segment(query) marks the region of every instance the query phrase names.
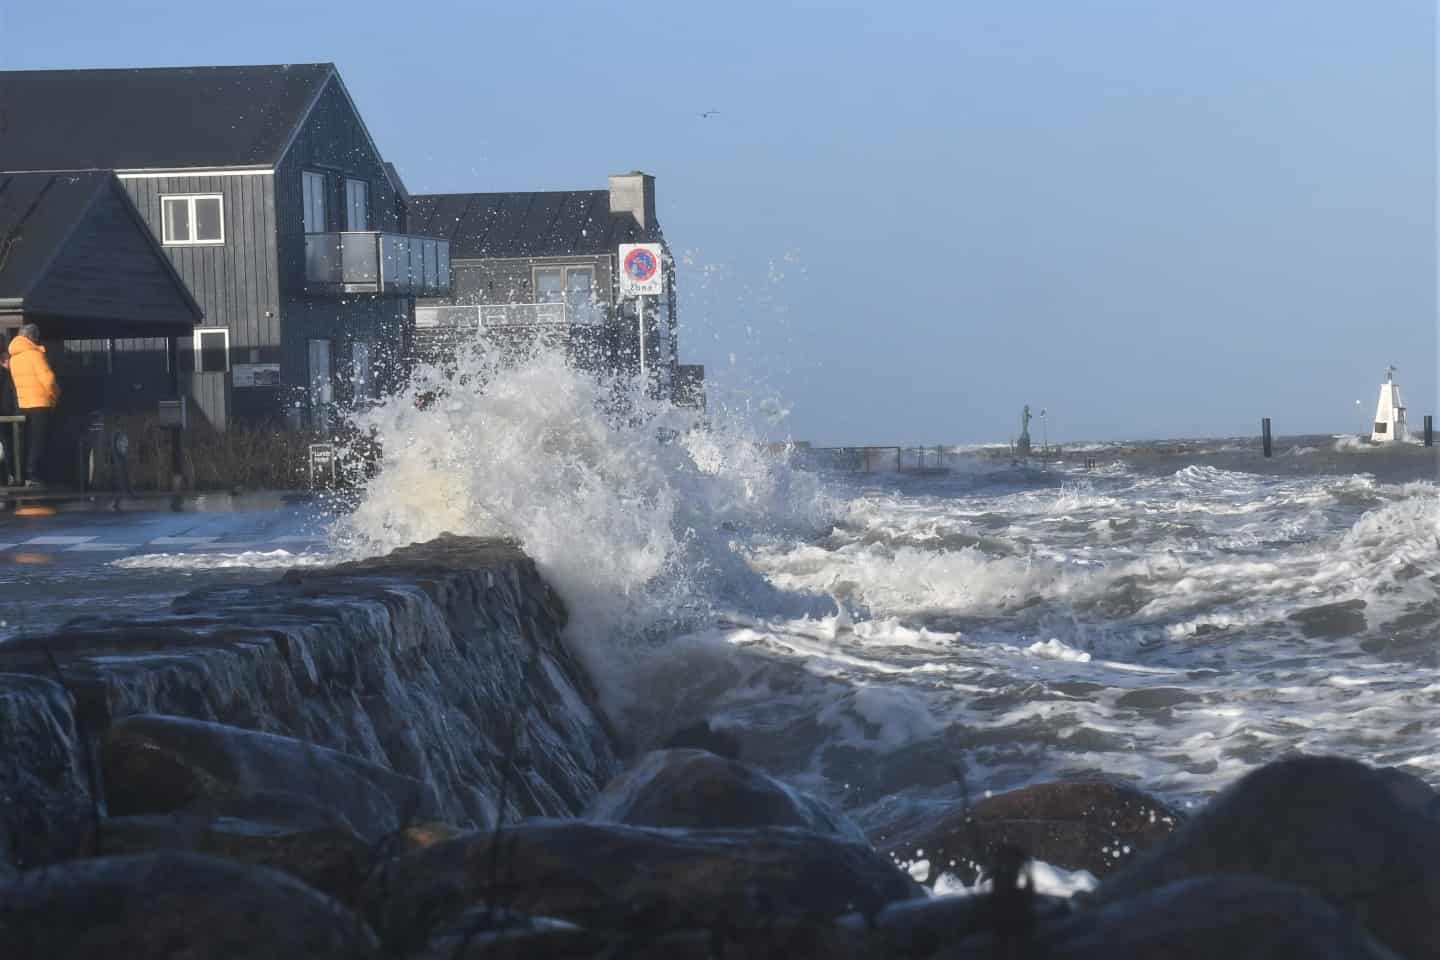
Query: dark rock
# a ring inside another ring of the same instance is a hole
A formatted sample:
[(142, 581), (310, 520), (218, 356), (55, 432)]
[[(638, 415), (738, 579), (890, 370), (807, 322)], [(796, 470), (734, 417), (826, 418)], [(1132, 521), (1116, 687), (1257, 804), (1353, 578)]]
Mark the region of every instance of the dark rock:
[(0, 863), (22, 868), (92, 852), (93, 804), (70, 700), (61, 686), (50, 677), (0, 673), (0, 796)]
[(4, 930), (3, 947), (6, 960), (81, 960), (104, 957), (158, 960), (222, 957), (232, 960), (291, 958), (357, 960), (377, 956), (375, 938), (368, 928), (344, 907), (283, 873), (194, 854), (171, 853), (83, 860), (28, 871), (0, 890), (0, 920)]
[(875, 913), (891, 902), (924, 896), (921, 887), (865, 846), (786, 827), (745, 830), (668, 830), (567, 821), (532, 821), (502, 830), (497, 841), (491, 833), (476, 833), (391, 860), (376, 874), (366, 892), (367, 910), (388, 944), (423, 943), (436, 924), (473, 906), (493, 904), (564, 919), (592, 928), (652, 932), (690, 928), (764, 926), (802, 919), (812, 924), (850, 912)]
[(925, 822), (895, 825), (874, 838), (879, 849), (901, 864), (924, 858), (932, 864), (927, 884), (946, 871), (972, 884), (981, 866), (992, 862), (1005, 844), (1014, 845), (1036, 860), (1070, 870), (1085, 870), (1101, 878), (1130, 856), (1166, 838), (1183, 816), (1144, 792), (1122, 784), (1087, 780), (1037, 784), (979, 800), (972, 808), (973, 824), (968, 823), (963, 808)]
[[(837, 924), (865, 942), (867, 954), (883, 957), (928, 957), (946, 945), (966, 937), (992, 933), (996, 925), (994, 897), (983, 895), (951, 896), (894, 903), (870, 919), (855, 914), (842, 918)], [(1068, 916), (1070, 908), (1069, 900), (1037, 895), (1032, 901), (1034, 921), (1037, 926)]]
[(1289, 615), (1287, 619), (1297, 624), (1305, 638), (1329, 638), (1349, 636), (1365, 632), (1367, 623), (1363, 612), (1367, 604), (1362, 598), (1346, 601), (1321, 605), (1297, 611)]
[(1353, 760), (1328, 757), (1298, 757), (1272, 763), (1249, 774), (1231, 786), (1160, 845), (1101, 884), (1095, 895), (1097, 902), (1114, 903), (1178, 881), (1206, 874), (1229, 873), (1253, 874), (1315, 891), (1365, 927), (1375, 938), (1411, 960), (1440, 957), (1440, 835), (1440, 824), (1433, 815), (1432, 797), (1405, 776), (1379, 772)]
[(117, 855), (164, 851), (188, 851), (222, 857), (236, 862), (278, 869), (345, 903), (356, 904), (361, 889), (371, 870), (378, 851), (353, 833), (341, 827), (303, 827), (182, 813), (163, 815), (114, 818), (104, 821), (100, 834), (102, 855)]
[[(1226, 875), (1198, 877), (1109, 903), (1099, 909), (1078, 911), (1057, 923), (1045, 925), (1037, 932), (1035, 954), (1051, 960), (1110, 960), (1117, 957), (1162, 957), (1168, 960), (1315, 960), (1400, 960), (1376, 942), (1358, 924), (1309, 890), (1252, 876)], [(984, 943), (939, 954), (937, 958), (991, 958)]]
[(399, 855), (421, 849), (465, 835), (471, 832), (440, 822), (423, 822), (405, 827), (388, 842), (387, 847), (391, 855)]
[(708, 721), (703, 720), (675, 732), (661, 747), (661, 749), (692, 749), (705, 750), (722, 757), (734, 760), (740, 760), (741, 746), (739, 738), (734, 734), (713, 728)]
[(596, 821), (643, 826), (702, 828), (783, 826), (802, 828), (860, 843), (868, 843), (862, 831), (844, 816), (818, 800), (794, 790), (766, 774), (738, 762), (702, 750), (680, 749), (650, 752), (641, 758), (634, 767), (612, 780), (590, 804), (583, 816)]
[(773, 958), (787, 960), (891, 960), (892, 954), (880, 953), (867, 939), (836, 927), (793, 923), (751, 928), (721, 928), (698, 930), (619, 932), (577, 929), (509, 929), (465, 939), (440, 938), (412, 960), (494, 960), (548, 958), (556, 960), (600, 960), (747, 960), (751, 958)]
[[(168, 611), (120, 618), (87, 618), (46, 637), (23, 638), (0, 645), (0, 829), (18, 863), (33, 865), (88, 853), (90, 811), (78, 727), (98, 740), (116, 722), (139, 713), (181, 716), (295, 738), (334, 749), (428, 784), (440, 801), (437, 818), (474, 829), (531, 815), (572, 816), (619, 770), (618, 745), (586, 674), (559, 638), (566, 611), (531, 563), (512, 543), (444, 536), (375, 560), (289, 574), (272, 585), (202, 590), (176, 600)], [(306, 801), (281, 789), (268, 794), (292, 824)], [(53, 655), (76, 704), (54, 683)], [(264, 819), (228, 807), (214, 812)], [(496, 809), (507, 779), (505, 810)]]
[(110, 813), (119, 816), (165, 813), (240, 798), (286, 794), (332, 812), (334, 819), (372, 842), (412, 820), (433, 816), (438, 803), (425, 784), (363, 760), (295, 739), (178, 717), (142, 715), (124, 719), (106, 733), (102, 750), (104, 779)]

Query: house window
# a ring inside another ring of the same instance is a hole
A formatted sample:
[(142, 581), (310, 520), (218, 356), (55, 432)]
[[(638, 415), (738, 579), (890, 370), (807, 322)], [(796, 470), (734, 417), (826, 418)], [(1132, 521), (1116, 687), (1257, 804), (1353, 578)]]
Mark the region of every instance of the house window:
[(593, 268), (571, 268), (566, 270), (565, 294), (569, 323), (592, 323), (594, 310), (593, 295)]
[(230, 370), (229, 355), (229, 329), (204, 328), (195, 330), (194, 337), (195, 373), (222, 373)]
[(588, 323), (594, 319), (594, 269), (590, 266), (567, 266), (563, 267), (536, 267), (533, 272), (536, 303), (565, 303), (566, 323)]
[(222, 195), (217, 194), (162, 196), (163, 244), (170, 245), (224, 244)]
[(322, 173), (306, 171), (302, 176), (302, 184), (304, 211), (303, 215), (304, 233), (325, 233), (327, 224), (326, 197), (326, 176)]
[(346, 207), (346, 229), (350, 231), (366, 231), (370, 229), (369, 212), (369, 185), (366, 181), (354, 179), (345, 179)]
[(563, 300), (563, 269), (558, 267), (550, 268), (535, 268), (534, 277), (535, 303), (557, 303)]

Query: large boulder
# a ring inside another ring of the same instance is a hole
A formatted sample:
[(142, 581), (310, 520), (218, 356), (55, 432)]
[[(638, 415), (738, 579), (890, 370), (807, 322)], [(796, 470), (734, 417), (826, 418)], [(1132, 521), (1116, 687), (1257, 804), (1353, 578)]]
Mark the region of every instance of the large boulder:
[(107, 732), (101, 752), (109, 811), (118, 816), (172, 813), (186, 808), (220, 810), (232, 803), (254, 804), (257, 797), (268, 797), (283, 805), (286, 820), (298, 806), (328, 812), (334, 821), (372, 842), (413, 820), (431, 817), (437, 802), (425, 784), (364, 760), (295, 739), (180, 717), (143, 715), (123, 719)]
[(962, 808), (940, 817), (890, 827), (874, 836), (877, 848), (902, 865), (925, 859), (929, 863), (928, 883), (946, 871), (969, 883), (1007, 844), (1019, 848), (1034, 859), (1070, 870), (1084, 870), (1102, 878), (1135, 854), (1165, 839), (1183, 815), (1134, 787), (1106, 781), (1086, 780), (1037, 784), (982, 799), (974, 804), (968, 816)]
[(1157, 847), (1102, 883), (1094, 896), (1104, 905), (1130, 900), (1157, 888), (1207, 874), (1250, 873), (1312, 890), (1363, 925), (1377, 939), (1411, 960), (1440, 957), (1440, 821), (1435, 818), (1434, 793), (1403, 773), (1376, 770), (1353, 760), (1330, 757), (1296, 757), (1272, 763), (1247, 775), (1217, 796), (1208, 806)]
[(16, 869), (90, 853), (93, 846), (94, 805), (85, 766), (84, 749), (67, 692), (51, 677), (5, 672), (0, 668), (0, 767), (0, 875), (7, 871), (5, 863)]
[[(1351, 919), (1309, 890), (1253, 876), (1225, 875), (1193, 878), (1104, 905), (1099, 909), (1078, 911), (1063, 921), (1038, 930), (1033, 938), (1034, 954), (1053, 960), (1111, 960), (1118, 957), (1162, 957), (1168, 960), (1323, 960), (1400, 960)], [(995, 954), (983, 943), (974, 951), (957, 950), (940, 954), (940, 958), (987, 960)]]
[(99, 956), (144, 960), (186, 960), (201, 957), (223, 957), (229, 960), (327, 960), (363, 960), (377, 955), (375, 938), (363, 922), (337, 903), (283, 873), (194, 854), (171, 853), (83, 860), (28, 871), (0, 889), (0, 924), (4, 957), (20, 960), (90, 960)]
[(422, 944), (435, 925), (473, 906), (491, 904), (564, 919), (590, 928), (651, 932), (692, 928), (768, 926), (801, 920), (812, 924), (853, 911), (872, 914), (893, 902), (923, 896), (922, 888), (867, 846), (791, 828), (716, 830), (670, 830), (585, 822), (539, 820), (507, 828), (498, 834), (476, 833), (390, 860), (372, 879), (365, 896), (366, 910), (389, 945)]
[(509, 929), (464, 940), (441, 939), (412, 960), (601, 960), (608, 957), (629, 960), (739, 960), (752, 957), (779, 958), (786, 960), (891, 960), (891, 956), (869, 950), (864, 941), (834, 927), (796, 924), (744, 930), (699, 929), (629, 933), (578, 929)]
[[(842, 918), (836, 926), (848, 931), (852, 942), (864, 947), (865, 955), (880, 957), (928, 957), (945, 946), (972, 936), (989, 934), (1011, 916), (1036, 927), (1069, 914), (1070, 902), (1064, 899), (1021, 892), (1009, 898), (998, 898), (990, 895), (946, 896), (893, 903), (872, 918), (854, 914)], [(1017, 897), (1025, 904), (1021, 909), (1013, 909)], [(1005, 920), (996, 914), (1006, 914)]]
[(647, 753), (630, 769), (613, 779), (591, 802), (582, 816), (592, 820), (641, 826), (706, 828), (782, 826), (797, 827), (859, 843), (868, 843), (862, 831), (847, 818), (826, 805), (745, 764), (699, 749), (669, 749)]
[(182, 813), (105, 819), (99, 832), (101, 854), (118, 855), (166, 851), (190, 851), (283, 871), (344, 903), (354, 904), (366, 879), (383, 853), (379, 845), (370, 845), (349, 830), (338, 826), (302, 826)]

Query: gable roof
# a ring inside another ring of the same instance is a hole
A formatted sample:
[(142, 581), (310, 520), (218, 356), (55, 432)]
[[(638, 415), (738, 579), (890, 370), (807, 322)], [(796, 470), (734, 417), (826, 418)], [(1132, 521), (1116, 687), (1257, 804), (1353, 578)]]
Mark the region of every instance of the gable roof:
[(329, 78), (337, 73), (332, 63), (288, 65), (82, 70), (0, 71), (0, 165), (14, 171), (120, 170), (249, 167), (273, 167), (280, 159)]
[[(0, 311), (38, 312), (56, 318), (55, 335), (62, 337), (170, 335), (190, 328), (203, 317), (200, 308), (112, 172), (0, 174)], [(93, 254), (98, 247), (109, 255), (111, 269), (96, 269)]]
[(48, 174), (0, 175), (0, 301), (11, 300), (20, 301), (36, 287), (50, 264), (110, 176), (101, 172), (60, 176)]
[(409, 211), (409, 228), (413, 233), (449, 239), (452, 261), (470, 259), (521, 258), (614, 253), (618, 244), (659, 239), (659, 227), (645, 231), (630, 213), (611, 213), (608, 190), (586, 191), (412, 195)]

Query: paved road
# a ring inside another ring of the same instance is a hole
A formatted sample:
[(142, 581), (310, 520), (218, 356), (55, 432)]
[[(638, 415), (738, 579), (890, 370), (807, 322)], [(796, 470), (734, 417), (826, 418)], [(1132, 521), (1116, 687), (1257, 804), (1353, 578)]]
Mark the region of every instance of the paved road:
[(52, 631), (76, 616), (141, 614), (161, 608), (173, 597), (200, 587), (265, 582), (289, 567), (326, 562), (326, 507), (305, 498), (270, 495), (217, 496), (209, 495), (172, 500), (164, 497), (124, 501), (116, 511), (106, 502), (12, 502), (0, 514), (0, 642), (12, 637)]
[(155, 498), (122, 502), (119, 511), (102, 502), (20, 504), (0, 514), (0, 569), (9, 564), (34, 564), (39, 556), (67, 564), (108, 561), (135, 554), (232, 553), (287, 551), (298, 554), (322, 550), (326, 542), (324, 509), (302, 498), (252, 494), (186, 497), (178, 500)]

